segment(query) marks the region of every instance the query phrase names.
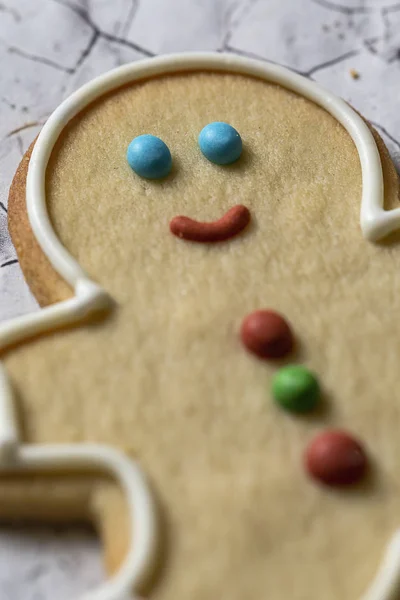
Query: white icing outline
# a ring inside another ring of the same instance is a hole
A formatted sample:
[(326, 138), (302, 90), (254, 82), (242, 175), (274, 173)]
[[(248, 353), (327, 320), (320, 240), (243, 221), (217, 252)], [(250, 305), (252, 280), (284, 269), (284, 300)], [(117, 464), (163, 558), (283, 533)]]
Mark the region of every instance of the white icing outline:
[(109, 446), (89, 443), (73, 444), (58, 444), (34, 445), (21, 443), (18, 434), (14, 395), (4, 369), (0, 366), (0, 477), (13, 473), (55, 472), (76, 470), (81, 471), (104, 471), (112, 475), (114, 479), (125, 493), (130, 517), (130, 545), (125, 559), (117, 574), (95, 590), (84, 594), (79, 600), (128, 600), (132, 593), (136, 594), (146, 582), (156, 559), (157, 545), (157, 521), (155, 504), (146, 479), (140, 468), (124, 454)]
[(387, 548), (379, 570), (373, 582), (361, 600), (398, 600), (400, 587), (400, 528), (394, 534)]
[[(400, 208), (385, 212), (382, 167), (379, 152), (373, 136), (363, 119), (346, 103), (315, 83), (278, 65), (236, 56), (211, 53), (189, 53), (163, 56), (126, 65), (106, 73), (79, 89), (61, 104), (48, 119), (36, 141), (29, 164), (26, 187), (28, 217), (34, 234), (41, 248), (56, 271), (74, 290), (75, 296), (32, 315), (22, 316), (0, 326), (0, 349), (21, 340), (58, 327), (84, 320), (90, 313), (109, 307), (111, 300), (106, 291), (93, 282), (61, 243), (52, 227), (46, 206), (45, 189), (45, 173), (52, 150), (65, 125), (79, 112), (100, 96), (122, 85), (157, 75), (186, 71), (209, 70), (251, 75), (282, 86), (312, 101), (323, 108), (341, 123), (355, 143), (360, 159), (362, 174), (362, 194), (360, 216), (361, 230), (366, 239), (374, 242), (400, 227)], [(126, 600), (132, 590), (137, 591), (153, 565), (156, 548), (156, 519), (154, 505), (143, 475), (138, 466), (123, 454), (108, 446), (91, 444), (51, 445), (40, 446), (20, 443), (16, 426), (14, 400), (6, 375), (0, 369), (0, 473), (77, 468), (83, 470), (101, 468), (111, 472), (126, 492), (131, 515), (131, 545), (126, 560), (118, 574), (97, 591), (86, 594), (81, 600)], [(389, 547), (378, 576), (362, 600), (392, 600), (400, 585), (400, 533), (398, 531)]]

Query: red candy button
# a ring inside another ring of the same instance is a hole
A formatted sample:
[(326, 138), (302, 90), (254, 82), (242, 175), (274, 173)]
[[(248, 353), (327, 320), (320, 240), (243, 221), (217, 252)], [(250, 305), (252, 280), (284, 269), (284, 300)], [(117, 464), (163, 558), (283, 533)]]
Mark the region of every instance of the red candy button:
[(288, 354), (293, 349), (293, 334), (286, 320), (279, 314), (271, 310), (258, 310), (245, 317), (242, 323), (241, 330), (241, 338), (243, 343), (248, 350), (261, 358), (273, 359), (280, 358)]
[(310, 475), (315, 479), (327, 485), (346, 485), (354, 483), (360, 480), (366, 471), (367, 463), (366, 455), (363, 448), (359, 442), (351, 436), (343, 431), (331, 430), (320, 434), (312, 440), (307, 449), (305, 455), (305, 461), (306, 467)]

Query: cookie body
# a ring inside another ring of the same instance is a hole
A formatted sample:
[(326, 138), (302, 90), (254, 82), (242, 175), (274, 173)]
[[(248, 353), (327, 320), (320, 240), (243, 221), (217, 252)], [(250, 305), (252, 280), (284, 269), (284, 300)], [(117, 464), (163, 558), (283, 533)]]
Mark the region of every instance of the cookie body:
[[(336, 119), (312, 102), (283, 88), (249, 76), (196, 71), (152, 78), (109, 92), (80, 113), (65, 127), (53, 150), (46, 173), (46, 199), (50, 218), (58, 238), (95, 282), (99, 282), (115, 300), (115, 308), (103, 319), (27, 342), (6, 352), (3, 360), (19, 399), (26, 442), (100, 442), (120, 449), (138, 461), (149, 474), (161, 504), (166, 529), (163, 571), (151, 597), (167, 600), (180, 596), (201, 600), (216, 596), (240, 600), (244, 597), (343, 600), (359, 598), (369, 584), (398, 521), (399, 405), (396, 399), (399, 338), (396, 327), (399, 253), (396, 235), (381, 244), (371, 244), (360, 233), (359, 213), (362, 188), (360, 161), (352, 139)], [(317, 374), (323, 390), (323, 410), (309, 418), (284, 414), (272, 403), (270, 385), (279, 366), (248, 353), (240, 341), (240, 326), (247, 314), (260, 309), (274, 309), (287, 318), (296, 336), (296, 348), (289, 361), (306, 366)], [(346, 428), (364, 441), (373, 466), (369, 477), (357, 488), (334, 492), (310, 481), (302, 466), (302, 453), (313, 435), (328, 427)], [(38, 246), (33, 246), (22, 200), (29, 156), (22, 165), (11, 192), (10, 227), (27, 281), (44, 305), (70, 297), (71, 289), (51, 269)], [(110, 482), (97, 479), (92, 486), (90, 504), (104, 534), (106, 552), (111, 571), (119, 567), (127, 546), (123, 499)], [(195, 243), (172, 236), (168, 223), (179, 214), (202, 222), (215, 220), (240, 203), (250, 210), (251, 222), (239, 235), (218, 244)], [(146, 132), (160, 137), (172, 152), (173, 167), (169, 178), (150, 182), (133, 173), (124, 157), (131, 139)], [(206, 160), (196, 142), (202, 127), (216, 120), (231, 124), (243, 138), (243, 154), (237, 162), (223, 167)], [(376, 136), (383, 167), (386, 208), (398, 203), (398, 177), (382, 143)], [(3, 481), (11, 498), (23, 493), (23, 484)], [(72, 491), (79, 490), (79, 481), (70, 481)]]

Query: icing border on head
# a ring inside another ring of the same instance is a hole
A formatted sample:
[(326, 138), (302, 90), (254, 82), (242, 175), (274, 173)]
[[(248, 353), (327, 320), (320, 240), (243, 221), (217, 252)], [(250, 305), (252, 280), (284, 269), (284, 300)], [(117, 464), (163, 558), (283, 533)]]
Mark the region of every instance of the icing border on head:
[[(312, 101), (323, 108), (341, 123), (355, 143), (360, 159), (362, 174), (362, 193), (360, 219), (362, 232), (366, 240), (375, 241), (400, 227), (400, 208), (385, 212), (382, 167), (379, 152), (373, 136), (366, 123), (348, 104), (314, 82), (275, 64), (236, 56), (213, 53), (189, 53), (163, 56), (126, 65), (106, 73), (79, 89), (61, 104), (48, 119), (37, 139), (30, 159), (26, 187), (26, 198), (29, 221), (38, 243), (54, 268), (74, 289), (75, 294), (73, 298), (48, 307), (37, 313), (20, 317), (0, 325), (0, 350), (13, 343), (57, 327), (84, 320), (88, 315), (109, 305), (110, 299), (106, 291), (93, 282), (61, 243), (53, 230), (46, 207), (45, 188), (45, 172), (53, 147), (66, 124), (90, 103), (104, 94), (125, 84), (158, 75), (185, 71), (208, 70), (249, 75), (280, 85)], [(86, 470), (94, 467), (103, 468), (114, 475), (127, 494), (131, 520), (131, 542), (127, 557), (120, 571), (107, 583), (96, 591), (87, 593), (81, 600), (122, 600), (129, 596), (131, 588), (135, 592), (153, 565), (156, 551), (156, 523), (155, 508), (145, 480), (138, 466), (125, 455), (107, 446), (91, 444), (47, 445), (42, 446), (21, 444), (18, 436), (15, 415), (14, 397), (7, 378), (0, 365), (0, 474), (71, 468)], [(400, 531), (389, 546), (379, 574), (362, 600), (390, 600), (400, 587)]]

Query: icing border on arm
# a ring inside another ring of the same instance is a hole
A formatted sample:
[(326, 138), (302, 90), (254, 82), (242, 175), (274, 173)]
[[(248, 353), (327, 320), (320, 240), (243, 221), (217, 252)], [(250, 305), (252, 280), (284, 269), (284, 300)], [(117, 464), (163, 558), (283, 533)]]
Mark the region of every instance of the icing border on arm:
[(397, 530), (388, 545), (379, 570), (373, 582), (366, 593), (362, 596), (361, 600), (395, 600), (399, 598), (400, 584), (400, 530)]
[(6, 373), (0, 364), (0, 478), (12, 474), (21, 473), (77, 471), (84, 472), (99, 470), (111, 474), (125, 494), (130, 520), (129, 527), (130, 543), (126, 557), (118, 572), (96, 590), (85, 593), (79, 600), (128, 600), (133, 592), (135, 600), (139, 600), (137, 593), (147, 581), (156, 561), (158, 540), (157, 511), (150, 489), (145, 476), (138, 465), (121, 452), (109, 446), (91, 443), (65, 444), (25, 444), (20, 441), (19, 437), (14, 394)]
[(310, 100), (324, 109), (340, 122), (354, 141), (359, 155), (362, 173), (362, 193), (360, 219), (362, 232), (365, 238), (371, 241), (377, 240), (400, 227), (400, 208), (385, 212), (382, 167), (379, 152), (373, 136), (363, 119), (345, 102), (309, 79), (275, 64), (232, 55), (215, 53), (186, 53), (166, 55), (125, 65), (104, 74), (83, 86), (64, 101), (51, 115), (38, 136), (29, 163), (26, 187), (26, 196), (28, 216), (34, 234), (41, 248), (54, 268), (74, 289), (77, 298), (57, 304), (29, 317), (22, 317), (0, 326), (0, 349), (27, 337), (60, 326), (79, 321), (92, 312), (109, 306), (110, 299), (105, 291), (92, 281), (59, 240), (52, 226), (46, 206), (45, 187), (45, 174), (50, 155), (57, 140), (66, 124), (93, 101), (120, 86), (157, 75), (205, 70), (243, 74), (257, 77), (268, 82), (277, 84)]

